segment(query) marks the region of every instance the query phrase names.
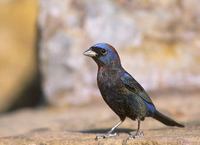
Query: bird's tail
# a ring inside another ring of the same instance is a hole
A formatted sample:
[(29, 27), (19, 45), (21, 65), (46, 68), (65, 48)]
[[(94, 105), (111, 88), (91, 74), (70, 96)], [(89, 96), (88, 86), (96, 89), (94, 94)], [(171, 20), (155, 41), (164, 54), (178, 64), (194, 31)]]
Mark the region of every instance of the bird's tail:
[(178, 123), (172, 119), (164, 115), (158, 111), (156, 109), (154, 116), (152, 117), (159, 121), (168, 126), (175, 126), (179, 127), (183, 127), (185, 126), (181, 124), (179, 123)]

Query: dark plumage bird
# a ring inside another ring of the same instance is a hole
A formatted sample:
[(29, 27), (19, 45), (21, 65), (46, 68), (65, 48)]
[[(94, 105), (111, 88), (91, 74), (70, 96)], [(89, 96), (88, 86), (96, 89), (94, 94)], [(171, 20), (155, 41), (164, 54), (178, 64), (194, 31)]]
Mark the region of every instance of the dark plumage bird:
[(105, 101), (108, 105), (120, 118), (120, 122), (115, 125), (108, 133), (102, 136), (103, 138), (108, 137), (114, 136), (113, 132), (125, 119), (127, 117), (138, 121), (138, 126), (136, 134), (131, 134), (130, 137), (134, 138), (138, 136), (142, 135), (140, 131), (140, 121), (143, 121), (147, 117), (151, 117), (159, 121), (168, 126), (184, 127), (185, 126), (164, 115), (157, 110), (151, 99), (142, 86), (122, 67), (119, 56), (116, 50), (110, 45), (106, 43), (100, 43), (90, 47), (86, 52), (85, 50), (84, 55), (91, 57), (97, 63), (98, 67), (97, 81), (99, 89)]

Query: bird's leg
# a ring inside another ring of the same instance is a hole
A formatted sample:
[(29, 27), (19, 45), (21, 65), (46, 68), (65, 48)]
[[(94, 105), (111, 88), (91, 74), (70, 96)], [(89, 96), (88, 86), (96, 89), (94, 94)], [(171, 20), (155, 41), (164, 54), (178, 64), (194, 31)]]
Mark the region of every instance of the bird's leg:
[(112, 127), (110, 131), (109, 131), (105, 134), (101, 134), (97, 135), (95, 139), (97, 140), (102, 138), (106, 138), (113, 137), (117, 135), (117, 133), (113, 133), (114, 130), (121, 124), (122, 124), (123, 121), (120, 120), (114, 127)]
[(145, 135), (142, 133), (144, 132), (140, 131), (140, 119), (136, 119), (138, 120), (138, 126), (137, 130), (135, 134), (130, 134), (128, 138), (129, 139), (134, 138), (138, 138)]

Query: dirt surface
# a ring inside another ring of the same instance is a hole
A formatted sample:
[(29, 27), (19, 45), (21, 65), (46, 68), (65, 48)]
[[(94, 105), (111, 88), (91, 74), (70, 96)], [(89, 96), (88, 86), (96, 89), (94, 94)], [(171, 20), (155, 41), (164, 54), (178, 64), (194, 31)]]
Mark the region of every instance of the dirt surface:
[(186, 128), (176, 128), (168, 127), (150, 118), (146, 118), (142, 125), (141, 129), (144, 133), (144, 137), (133, 139), (126, 141), (129, 132), (134, 130), (137, 125), (135, 121), (128, 119), (123, 123), (117, 131), (119, 136), (107, 139), (101, 139), (97, 141), (95, 139), (96, 134), (105, 132), (118, 121), (118, 117), (108, 108), (102, 100), (97, 100), (99, 102), (79, 107), (53, 108), (40, 108), (35, 110), (29, 109), (22, 110), (8, 114), (1, 115), (0, 120), (0, 145), (96, 145), (120, 145), (124, 144), (131, 145), (142, 145), (146, 144), (157, 145), (181, 145), (192, 144), (196, 145), (200, 144), (200, 112), (199, 108), (200, 104), (198, 93), (192, 94), (188, 93), (183, 95), (163, 95), (153, 98), (155, 104), (160, 111), (170, 116), (180, 122), (185, 124)]

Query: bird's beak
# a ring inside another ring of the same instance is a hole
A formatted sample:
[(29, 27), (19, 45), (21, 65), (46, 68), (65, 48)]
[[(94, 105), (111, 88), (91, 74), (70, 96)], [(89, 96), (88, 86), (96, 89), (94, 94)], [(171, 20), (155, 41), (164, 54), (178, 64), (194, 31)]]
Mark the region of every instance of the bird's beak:
[(83, 54), (86, 56), (93, 57), (97, 56), (97, 53), (95, 52), (90, 49), (86, 50)]

